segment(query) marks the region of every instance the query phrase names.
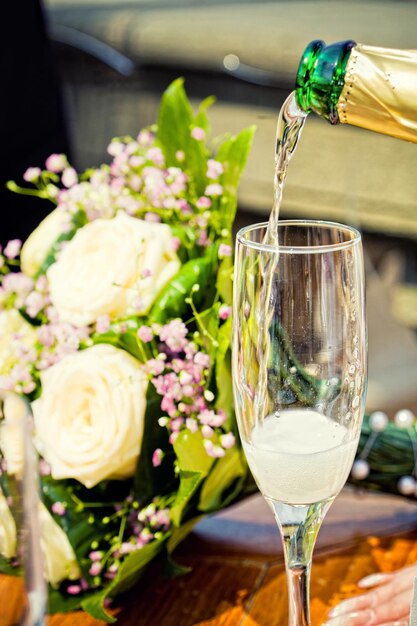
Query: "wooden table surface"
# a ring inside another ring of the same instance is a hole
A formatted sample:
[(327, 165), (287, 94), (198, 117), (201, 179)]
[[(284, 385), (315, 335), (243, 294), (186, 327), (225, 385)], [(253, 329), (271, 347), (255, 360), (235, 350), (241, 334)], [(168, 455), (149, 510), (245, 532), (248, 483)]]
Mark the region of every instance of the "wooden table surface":
[[(271, 512), (260, 496), (254, 496), (241, 504), (202, 521), (176, 551), (176, 560), (193, 568), (191, 573), (173, 580), (166, 580), (156, 568), (151, 568), (137, 587), (116, 603), (113, 610), (118, 619), (118, 626), (287, 626), (287, 593), (281, 546), (277, 528)], [(319, 534), (315, 554), (311, 585), (312, 626), (321, 626), (329, 608), (341, 600), (359, 592), (355, 584), (361, 577), (376, 571), (391, 571), (417, 561), (417, 503), (394, 497), (376, 494), (359, 494), (347, 489), (338, 498), (330, 510)], [(0, 626), (11, 626), (18, 596), (15, 580), (0, 575)], [(103, 626), (100, 622), (82, 613), (63, 614), (49, 617), (48, 626)]]

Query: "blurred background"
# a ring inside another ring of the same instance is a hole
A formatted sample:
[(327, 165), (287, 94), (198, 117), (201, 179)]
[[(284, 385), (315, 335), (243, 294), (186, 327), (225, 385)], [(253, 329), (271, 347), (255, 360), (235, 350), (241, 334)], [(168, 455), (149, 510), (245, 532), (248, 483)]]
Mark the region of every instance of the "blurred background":
[[(213, 93), (218, 101), (211, 111), (213, 135), (238, 131), (252, 123), (258, 127), (253, 150), (241, 184), (237, 225), (266, 220), (271, 208), (276, 117), (283, 101), (292, 90), (300, 57), (307, 43), (317, 38), (329, 43), (349, 38), (366, 44), (406, 49), (416, 47), (417, 2), (412, 0), (363, 1), (359, 0), (276, 0), (269, 2), (245, 0), (46, 0), (34, 23), (26, 12), (27, 39), (19, 35), (23, 69), (29, 77), (18, 85), (25, 94), (25, 120), (32, 113), (43, 116), (45, 129), (51, 133), (47, 154), (20, 152), (19, 171), (8, 176), (18, 178), (28, 165), (41, 165), (50, 152), (68, 151), (73, 164), (78, 170), (107, 161), (106, 147), (113, 136), (132, 134), (156, 120), (160, 95), (175, 77), (185, 76), (188, 95), (196, 102)], [(332, 219), (357, 226), (364, 234), (366, 252), (370, 357), (368, 410), (385, 410), (391, 417), (399, 408), (417, 409), (417, 145), (347, 126), (333, 127), (313, 115), (308, 119), (298, 150), (289, 170), (281, 216)], [(12, 4), (16, 13), (38, 1), (15, 0)], [(12, 45), (16, 45), (13, 21), (3, 28)], [(42, 68), (27, 70), (36, 62), (40, 47), (45, 48)], [(25, 220), (23, 226), (33, 228), (28, 217), (17, 218), (18, 208), (13, 210), (14, 220)], [(41, 218), (44, 208), (30, 212), (31, 220)], [(34, 39), (33, 30), (46, 34), (40, 42)]]

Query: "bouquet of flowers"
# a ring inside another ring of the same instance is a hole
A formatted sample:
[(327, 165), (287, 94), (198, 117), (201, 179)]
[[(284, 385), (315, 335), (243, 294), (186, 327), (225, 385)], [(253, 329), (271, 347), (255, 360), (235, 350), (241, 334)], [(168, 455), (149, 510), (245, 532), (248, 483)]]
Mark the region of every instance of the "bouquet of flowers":
[[(151, 560), (162, 554), (172, 572), (180, 569), (171, 559), (172, 551), (202, 515), (220, 509), (243, 495), (248, 477), (246, 462), (236, 436), (229, 357), (231, 334), (231, 230), (237, 203), (237, 185), (251, 146), (254, 129), (249, 127), (236, 136), (220, 138), (208, 149), (209, 126), (207, 110), (213, 99), (206, 99), (194, 115), (181, 80), (176, 80), (163, 95), (157, 125), (141, 131), (137, 137), (114, 138), (107, 149), (114, 160), (79, 176), (62, 154), (48, 157), (45, 170), (29, 168), (23, 177), (35, 187), (28, 189), (9, 182), (10, 189), (48, 199), (58, 205), (21, 246), (17, 239), (9, 242), (0, 255), (0, 387), (26, 395), (34, 414), (34, 444), (39, 453), (42, 489), (41, 524), (52, 613), (81, 607), (100, 620), (115, 621), (105, 609), (109, 599), (133, 585)], [(16, 536), (13, 517), (8, 509), (7, 473), (13, 471), (13, 459), (8, 459), (5, 444), (0, 476), (0, 571), (13, 573)]]

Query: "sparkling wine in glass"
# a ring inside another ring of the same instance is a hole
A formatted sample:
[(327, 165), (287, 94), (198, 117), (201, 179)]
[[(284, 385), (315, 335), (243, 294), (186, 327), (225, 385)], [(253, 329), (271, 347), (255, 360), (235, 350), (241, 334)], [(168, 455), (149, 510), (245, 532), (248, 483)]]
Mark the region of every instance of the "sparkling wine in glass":
[(289, 626), (309, 626), (309, 580), (313, 549), (318, 531), (326, 513), (348, 477), (358, 444), (366, 394), (366, 337), (363, 258), (360, 234), (355, 229), (331, 222), (291, 220), (278, 222), (278, 246), (264, 244), (267, 224), (256, 224), (243, 229), (237, 234), (234, 284), (233, 375), (235, 404), (240, 434), (249, 465), (260, 490), (273, 511), (282, 535), (289, 593)]

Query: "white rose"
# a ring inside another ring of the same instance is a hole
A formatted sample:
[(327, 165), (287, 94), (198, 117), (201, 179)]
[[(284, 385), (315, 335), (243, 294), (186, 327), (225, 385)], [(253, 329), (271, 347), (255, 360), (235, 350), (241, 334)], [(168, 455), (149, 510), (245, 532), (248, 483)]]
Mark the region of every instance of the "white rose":
[(41, 266), (52, 246), (61, 234), (67, 230), (70, 222), (70, 216), (62, 210), (57, 208), (48, 215), (30, 235), (23, 245), (20, 256), (21, 268), (23, 272), (29, 276), (34, 276)]
[[(74, 552), (64, 531), (54, 520), (44, 505), (40, 502), (38, 507), (41, 538), (41, 546), (44, 558), (45, 576), (52, 585), (58, 585), (61, 581), (66, 579), (75, 580), (81, 578), (81, 572)], [(3, 493), (0, 488), (0, 554), (7, 559), (13, 558), (17, 551), (17, 535), (16, 524)]]
[(1, 489), (0, 490), (0, 554), (4, 557), (9, 559), (16, 555), (17, 539), (16, 525), (14, 519), (8, 506), (7, 501)]
[(147, 379), (139, 363), (126, 352), (107, 344), (99, 344), (82, 351), (66, 356), (63, 360), (41, 373), (42, 395), (32, 403), (35, 425), (35, 444), (41, 454), (51, 466), (52, 475), (55, 479), (74, 478), (90, 488), (104, 479), (123, 479), (133, 476), (141, 448), (146, 402)]
[(17, 310), (13, 309), (0, 310), (0, 375), (7, 375), (10, 371), (18, 362), (22, 346), (26, 348), (30, 348), (34, 346), (37, 339), (37, 335), (35, 329), (28, 323), (24, 319)]
[(147, 311), (162, 288), (179, 270), (180, 262), (172, 247), (172, 234), (169, 227), (164, 224), (147, 222), (119, 213), (114, 219), (98, 219), (78, 230), (74, 237), (64, 248), (55, 263), (47, 271), (52, 302), (59, 314), (62, 321), (78, 326), (88, 325), (93, 322), (100, 316), (120, 317), (134, 312), (140, 314)]
[(54, 520), (44, 505), (40, 502), (39, 507), (39, 517), (41, 537), (41, 545), (44, 557), (45, 575), (47, 579), (53, 586), (57, 586), (64, 579), (75, 580), (81, 578), (81, 572), (75, 554), (66, 534), (63, 530)]

